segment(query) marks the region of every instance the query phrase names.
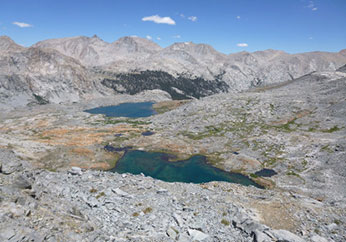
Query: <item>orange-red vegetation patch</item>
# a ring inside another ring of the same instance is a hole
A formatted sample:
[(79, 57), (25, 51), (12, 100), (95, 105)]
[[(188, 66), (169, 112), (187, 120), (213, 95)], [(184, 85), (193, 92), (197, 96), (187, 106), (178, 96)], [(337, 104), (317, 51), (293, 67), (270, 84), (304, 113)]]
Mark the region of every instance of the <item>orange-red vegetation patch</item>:
[(124, 133), (133, 131), (138, 132), (142, 131), (138, 128), (134, 128), (128, 125), (120, 125), (112, 127), (99, 129), (95, 128), (83, 128), (79, 127), (66, 129), (54, 129), (48, 130), (43, 132), (38, 135), (39, 142), (46, 143), (52, 145), (80, 146), (87, 146), (95, 144), (99, 144), (103, 142), (105, 137), (111, 135), (115, 133)]
[(80, 156), (86, 156), (84, 157), (94, 158), (94, 152), (89, 149), (82, 147), (75, 147), (77, 148), (73, 148), (71, 151), (71, 152)]
[(36, 125), (41, 128), (44, 127), (45, 127), (49, 126), (49, 122), (46, 120), (40, 120)]

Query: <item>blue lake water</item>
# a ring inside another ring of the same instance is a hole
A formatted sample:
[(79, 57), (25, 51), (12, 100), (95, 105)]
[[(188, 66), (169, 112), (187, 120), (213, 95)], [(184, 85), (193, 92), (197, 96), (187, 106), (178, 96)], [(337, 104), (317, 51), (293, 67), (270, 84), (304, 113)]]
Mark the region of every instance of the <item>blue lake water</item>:
[(126, 117), (133, 118), (148, 117), (157, 113), (155, 111), (153, 108), (153, 102), (138, 102), (136, 103), (124, 103), (117, 105), (113, 106), (109, 106), (99, 107), (91, 109), (86, 110), (84, 111), (93, 114), (103, 114), (108, 117)]
[(150, 136), (156, 133), (151, 131), (150, 131), (147, 131), (140, 133), (144, 136)]
[(121, 159), (117, 161), (115, 168), (111, 169), (112, 172), (124, 173), (141, 174), (165, 181), (170, 182), (201, 183), (213, 181), (223, 181), (245, 185), (247, 186), (252, 185), (259, 188), (263, 188), (248, 177), (238, 173), (230, 173), (214, 167), (207, 163), (206, 157), (198, 155), (194, 156), (189, 159), (180, 161), (170, 161), (168, 160), (176, 157), (168, 154), (157, 152), (149, 152), (134, 150), (128, 150)]
[(275, 170), (265, 168), (261, 170), (254, 173), (255, 175), (263, 177), (270, 177), (278, 174), (276, 173), (278, 172), (273, 171)]

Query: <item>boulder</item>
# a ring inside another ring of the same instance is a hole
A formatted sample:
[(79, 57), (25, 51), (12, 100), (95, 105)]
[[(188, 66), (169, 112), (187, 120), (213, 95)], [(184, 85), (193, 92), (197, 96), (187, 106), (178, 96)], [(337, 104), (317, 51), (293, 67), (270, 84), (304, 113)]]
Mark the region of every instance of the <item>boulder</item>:
[(311, 241), (314, 242), (328, 242), (329, 240), (325, 238), (318, 235), (315, 235), (311, 237)]
[(16, 235), (16, 229), (11, 227), (7, 227), (3, 229), (0, 232), (0, 239), (3, 238), (4, 238), (4, 241), (10, 240), (12, 238)]
[(253, 236), (254, 242), (271, 242), (272, 240), (270, 236), (263, 232), (258, 230), (255, 230), (252, 235)]
[(269, 232), (279, 241), (286, 242), (304, 242), (306, 241), (302, 239), (298, 236), (288, 231), (284, 230), (273, 230)]
[(209, 236), (209, 235), (202, 232), (198, 230), (190, 229), (189, 228), (188, 232), (193, 242), (194, 241), (202, 241), (208, 238)]
[(167, 229), (166, 233), (170, 238), (174, 240), (176, 239), (178, 235), (178, 231), (174, 228), (171, 226)]
[(29, 182), (27, 178), (26, 179), (23, 175), (19, 175), (15, 178), (14, 182), (14, 186), (15, 186), (21, 189), (31, 189), (31, 187), (32, 187), (30, 182)]
[(71, 167), (71, 168), (68, 172), (73, 175), (81, 175), (82, 173), (82, 169), (79, 167)]
[(19, 171), (23, 170), (23, 168), (21, 160), (15, 155), (13, 151), (11, 151), (4, 149), (0, 149), (0, 171), (4, 174), (10, 174)]

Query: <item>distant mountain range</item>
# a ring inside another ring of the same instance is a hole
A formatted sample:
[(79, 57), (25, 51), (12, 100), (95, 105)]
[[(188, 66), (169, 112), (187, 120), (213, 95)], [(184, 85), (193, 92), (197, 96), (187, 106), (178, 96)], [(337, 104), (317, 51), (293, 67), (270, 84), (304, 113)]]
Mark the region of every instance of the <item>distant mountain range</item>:
[(163, 48), (149, 40), (137, 37), (123, 37), (112, 43), (107, 43), (96, 36), (90, 37), (82, 36), (41, 41), (28, 48), (18, 45), (8, 37), (0, 36), (0, 102), (4, 104), (23, 105), (32, 102), (70, 102), (123, 93), (134, 94), (145, 90), (160, 89), (166, 91), (175, 99), (207, 96), (215, 93), (245, 90), (252, 87), (290, 80), (315, 71), (326, 71), (335, 70), (346, 64), (346, 49), (336, 53), (326, 52), (312, 52), (297, 54), (290, 54), (277, 50), (270, 50), (251, 52), (241, 52), (228, 55), (216, 51), (212, 46), (205, 44), (197, 44), (190, 42), (179, 43)]

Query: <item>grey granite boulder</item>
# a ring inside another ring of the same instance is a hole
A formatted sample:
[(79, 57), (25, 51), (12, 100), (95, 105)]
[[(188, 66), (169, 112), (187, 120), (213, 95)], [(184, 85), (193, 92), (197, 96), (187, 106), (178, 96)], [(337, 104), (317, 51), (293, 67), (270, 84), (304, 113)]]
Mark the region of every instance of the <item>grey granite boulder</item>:
[(23, 166), (21, 160), (13, 153), (15, 152), (5, 149), (0, 149), (0, 171), (4, 174), (9, 174), (14, 173), (14, 172), (23, 170)]

